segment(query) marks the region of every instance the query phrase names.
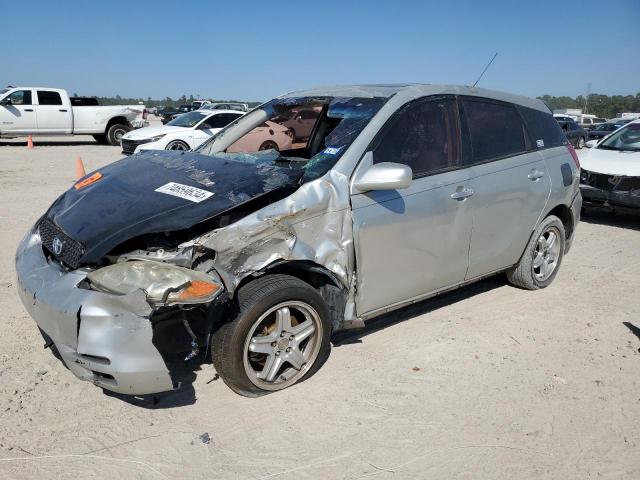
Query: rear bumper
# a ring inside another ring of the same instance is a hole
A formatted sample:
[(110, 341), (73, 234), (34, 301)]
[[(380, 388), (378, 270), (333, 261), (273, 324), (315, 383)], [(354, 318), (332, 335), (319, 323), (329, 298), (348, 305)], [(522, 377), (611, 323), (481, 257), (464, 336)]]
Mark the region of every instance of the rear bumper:
[(570, 208), (572, 212), (573, 224), (571, 235), (567, 239), (565, 245), (565, 254), (568, 253), (571, 247), (580, 218), (583, 200), (580, 191), (578, 191), (575, 196), (571, 204)]
[(613, 211), (617, 210), (632, 211), (640, 213), (640, 191), (637, 195), (627, 191), (606, 190), (587, 185), (581, 184), (579, 188), (584, 199), (584, 205), (587, 207), (601, 208)]
[(142, 290), (123, 296), (111, 295), (77, 287), (88, 272), (80, 270), (66, 271), (45, 257), (39, 235), (32, 232), (21, 242), (16, 255), (16, 265), (19, 295), (26, 309), (40, 328), (54, 343), (65, 365), (80, 379), (91, 382), (98, 386), (118, 393), (139, 395), (162, 392), (175, 388), (164, 360), (152, 342), (153, 334), (149, 317), (152, 311)]

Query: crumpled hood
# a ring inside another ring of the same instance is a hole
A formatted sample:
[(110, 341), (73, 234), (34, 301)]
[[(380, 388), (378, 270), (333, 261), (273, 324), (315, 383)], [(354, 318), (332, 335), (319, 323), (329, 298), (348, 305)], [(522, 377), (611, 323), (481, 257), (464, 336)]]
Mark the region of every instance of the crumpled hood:
[(616, 176), (640, 176), (640, 152), (634, 152), (602, 149), (597, 147), (589, 149), (580, 159), (581, 168), (591, 172)]
[[(270, 158), (262, 153), (246, 157), (246, 162), (226, 159), (224, 155), (213, 157), (192, 152), (150, 151), (128, 157), (99, 170), (103, 177), (96, 182), (79, 190), (73, 187), (56, 200), (46, 215), (71, 238), (83, 244), (85, 251), (80, 263), (95, 263), (120, 243), (143, 234), (181, 230), (194, 226), (240, 204), (279, 188), (295, 186), (302, 174), (302, 169), (273, 163), (277, 155), (273, 151)], [(212, 194), (201, 194), (197, 202), (155, 190), (172, 183), (177, 184), (178, 193), (193, 187)], [(259, 157), (262, 161), (251, 161)]]

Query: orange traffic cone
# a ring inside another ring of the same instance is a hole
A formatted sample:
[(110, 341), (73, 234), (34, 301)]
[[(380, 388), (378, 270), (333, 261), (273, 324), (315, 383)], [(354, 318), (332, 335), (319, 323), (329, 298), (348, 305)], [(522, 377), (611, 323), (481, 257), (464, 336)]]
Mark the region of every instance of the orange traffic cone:
[(27, 144), (27, 149), (33, 149), (34, 147), (34, 146), (31, 134), (30, 136), (29, 134)]
[(86, 176), (85, 168), (84, 167), (83, 162), (80, 156), (78, 156), (76, 160), (76, 179), (80, 179)]

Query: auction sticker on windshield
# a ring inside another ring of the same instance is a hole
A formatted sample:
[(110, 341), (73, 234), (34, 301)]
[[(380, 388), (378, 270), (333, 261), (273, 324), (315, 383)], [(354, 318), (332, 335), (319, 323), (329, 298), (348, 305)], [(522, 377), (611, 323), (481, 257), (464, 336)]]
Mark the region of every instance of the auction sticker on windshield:
[(187, 185), (173, 182), (170, 182), (156, 189), (155, 191), (166, 194), (182, 198), (193, 202), (198, 203), (214, 195), (214, 193)]

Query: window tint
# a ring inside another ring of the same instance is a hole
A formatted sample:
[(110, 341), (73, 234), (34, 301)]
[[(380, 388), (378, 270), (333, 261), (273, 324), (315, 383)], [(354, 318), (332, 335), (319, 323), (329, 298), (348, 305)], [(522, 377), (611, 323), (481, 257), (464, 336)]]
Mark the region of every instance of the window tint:
[(522, 152), (526, 150), (524, 125), (515, 107), (506, 104), (464, 99), (463, 103), (466, 121), (471, 140), (474, 162), (480, 162), (515, 154)]
[(566, 143), (566, 139), (558, 123), (557, 119), (550, 114), (539, 110), (518, 106), (518, 109), (525, 121), (529, 133), (535, 146), (539, 148), (550, 148), (559, 146)]
[(398, 112), (390, 125), (384, 132), (373, 152), (374, 163), (387, 162), (394, 162), (408, 165), (412, 169), (414, 177), (423, 175), (450, 168), (459, 166), (458, 138), (459, 138), (456, 101), (451, 98), (422, 100), (408, 105), (402, 110)]
[(207, 119), (204, 123), (207, 128), (222, 128), (226, 126), (241, 115), (237, 114), (223, 113), (225, 114), (218, 114), (211, 117)]
[(38, 99), (38, 103), (41, 105), (62, 105), (62, 101), (59, 93), (51, 91), (37, 91)]
[(10, 100), (12, 105), (32, 105), (31, 90), (19, 90), (21, 91), (16, 91), (9, 95)]

